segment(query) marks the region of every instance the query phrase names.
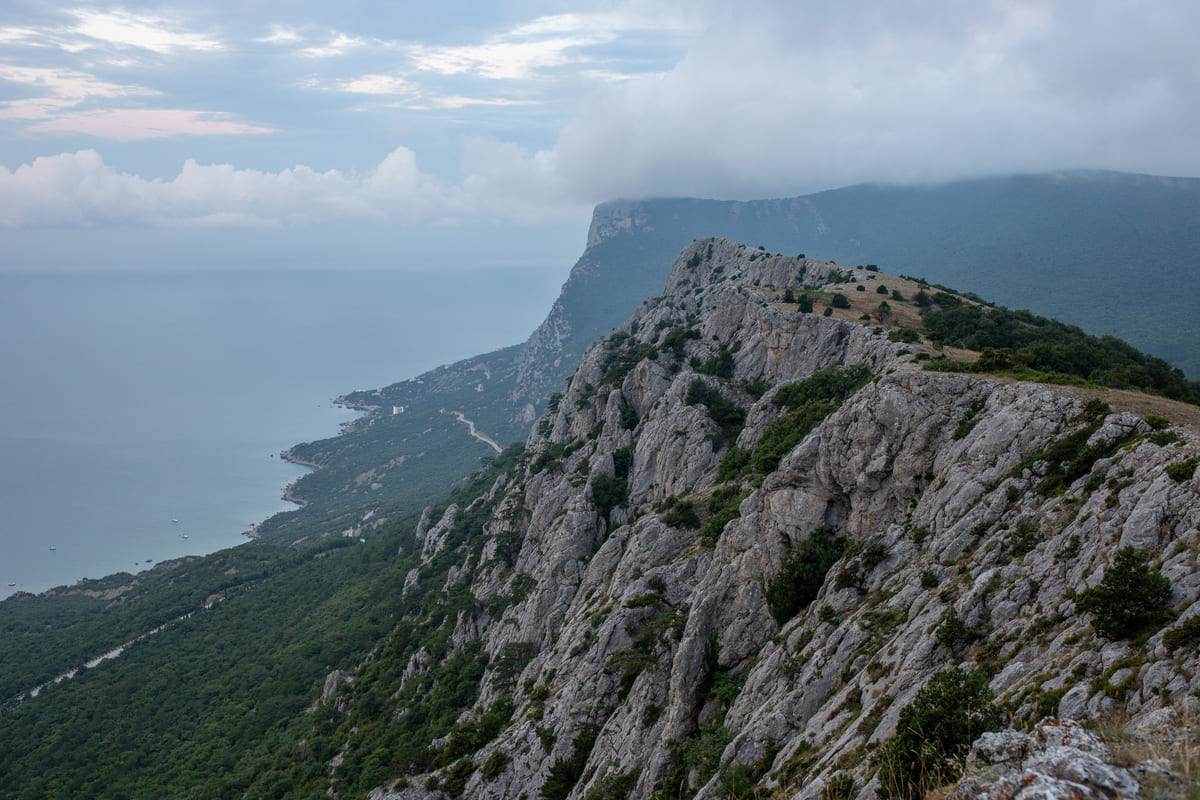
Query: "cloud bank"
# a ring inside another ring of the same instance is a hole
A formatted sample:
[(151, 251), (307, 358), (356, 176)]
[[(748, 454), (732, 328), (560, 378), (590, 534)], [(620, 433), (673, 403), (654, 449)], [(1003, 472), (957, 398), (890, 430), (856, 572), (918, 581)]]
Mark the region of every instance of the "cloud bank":
[[(300, 226), (372, 223), (401, 226), (441, 225), (502, 220), (529, 223), (577, 218), (583, 207), (553, 206), (549, 197), (528, 195), (527, 172), (537, 164), (514, 147), (479, 143), (471, 163), (479, 169), (460, 185), (448, 185), (418, 169), (413, 151), (399, 147), (368, 172), (360, 174), (331, 170), (319, 172), (303, 165), (273, 173), (237, 168), (228, 164), (202, 165), (190, 159), (172, 180), (150, 180), (114, 169), (94, 150), (44, 157), (10, 171), (0, 166), (0, 227), (136, 225), (167, 226)], [(516, 174), (504, 172), (504, 162), (523, 166)]]
[[(545, 15), (457, 41), (407, 41), (380, 30), (342, 30), (281, 20), (265, 24), (238, 47), (253, 46), (290, 81), (296, 96), (314, 104), (304, 120), (318, 129), (312, 146), (333, 141), (318, 125), (357, 114), (362, 123), (307, 162), (337, 165), (367, 133), (394, 132), (367, 167), (254, 169), (252, 156), (236, 164), (205, 164), (190, 153), (175, 176), (160, 180), (115, 170), (95, 143), (0, 168), (0, 225), (312, 225), (359, 222), (409, 226), (575, 219), (591, 204), (617, 196), (678, 195), (737, 198), (800, 194), (865, 181), (922, 182), (1012, 172), (1089, 168), (1200, 176), (1200, 69), (1191, 33), (1200, 28), (1200, 4), (1169, 0), (1147, 6), (1123, 0), (996, 0), (980, 3), (934, 0), (916, 6), (865, 0), (821, 4), (748, 0), (735, 8), (708, 0), (665, 11), (633, 0), (598, 11)], [(78, 133), (109, 139), (221, 136), (231, 140), (297, 135), (297, 117), (261, 118), (181, 107), (146, 71), (122, 80), (67, 68), (0, 65), (0, 77), (26, 91), (0, 103), (0, 120), (20, 120), (26, 136)], [(189, 28), (150, 14), (73, 12), (72, 22), (57, 31), (59, 48), (213, 60), (234, 49), (230, 34), (216, 26)], [(0, 28), (0, 42), (29, 43), (31, 27)]]

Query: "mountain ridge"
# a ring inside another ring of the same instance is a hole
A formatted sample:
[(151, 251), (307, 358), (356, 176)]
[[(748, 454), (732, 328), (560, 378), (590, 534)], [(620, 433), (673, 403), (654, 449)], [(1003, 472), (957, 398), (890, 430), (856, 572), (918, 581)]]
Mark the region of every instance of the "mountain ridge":
[[(920, 370), (910, 348), (865, 324), (796, 311), (773, 301), (783, 289), (825, 291), (844, 283), (844, 267), (709, 240), (693, 243), (675, 261), (663, 297), (646, 303), (613, 335), (591, 347), (556, 407), (528, 439), (526, 462), (465, 510), (491, 508), (479, 547), (452, 549), (446, 538), (462, 508), (419, 534), (425, 565), (447, 556), (457, 564), (441, 596), (466, 586), (477, 605), (459, 606), (446, 659), (475, 640), (491, 660), (469, 722), (511, 694), (512, 718), (491, 740), (447, 769), (402, 779), (370, 794), (380, 800), (478, 796), (604, 797), (729, 797), (731, 783), (788, 797), (814, 798), (838, 781), (864, 800), (885, 789), (876, 759), (920, 689), (948, 666), (988, 670), (988, 684), (1019, 720), (1046, 709), (1072, 716), (1098, 714), (1123, 702), (1143, 718), (1193, 690), (1195, 653), (1170, 654), (1168, 624), (1157, 629), (1141, 662), (1134, 646), (1094, 633), (1072, 599), (1099, 582), (1112, 547), (1131, 544), (1157, 556), (1175, 588), (1170, 608), (1186, 608), (1200, 592), (1195, 564), (1200, 510), (1194, 475), (1200, 440), (1187, 433), (1153, 439), (1151, 424), (1055, 387)], [(761, 447), (791, 425), (785, 391), (819, 392), (830, 371), (865, 363), (873, 376), (784, 447), (775, 465), (759, 459)], [(777, 610), (770, 598), (793, 553), (803, 551), (820, 531), (843, 544), (806, 602)], [(1072, 474), (1063, 492), (1043, 488), (1065, 457), (1052, 455), (1064, 440), (1092, 447), (1084, 474)], [(415, 679), (439, 663), (418, 651), (404, 671)], [(708, 505), (729, 491), (736, 503), (727, 519)], [(743, 409), (737, 430), (725, 435), (731, 407)], [(707, 368), (726, 351), (732, 355), (732, 369)], [(1172, 464), (1190, 464), (1181, 481), (1167, 474)], [(750, 387), (765, 377), (772, 386), (756, 398)], [(701, 517), (724, 521), (706, 535)], [(507, 674), (501, 666), (519, 651), (524, 654)], [(414, 584), (427, 584), (420, 566), (409, 574)]]

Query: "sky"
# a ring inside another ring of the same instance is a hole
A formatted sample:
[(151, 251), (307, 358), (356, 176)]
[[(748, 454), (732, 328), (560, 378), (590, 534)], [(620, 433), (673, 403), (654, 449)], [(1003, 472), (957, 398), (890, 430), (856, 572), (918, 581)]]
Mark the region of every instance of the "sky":
[(981, 1), (662, 0), (458, 2), (267, 0), (185, 3), (0, 0), (0, 269), (292, 266), (563, 265), (581, 252), (593, 205), (615, 197), (686, 196), (738, 199), (796, 195), (863, 182), (934, 182), (985, 175), (1067, 169), (1106, 169), (1192, 177), (1200, 175), (1200, 64), (1193, 49), (1200, 8), (1193, 0)]

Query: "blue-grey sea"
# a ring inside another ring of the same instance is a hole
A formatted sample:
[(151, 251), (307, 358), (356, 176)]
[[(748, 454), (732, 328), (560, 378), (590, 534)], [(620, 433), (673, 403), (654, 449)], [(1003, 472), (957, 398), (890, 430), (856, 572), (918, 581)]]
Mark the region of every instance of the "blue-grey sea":
[(565, 270), (511, 268), (422, 271), (247, 271), (0, 274), (0, 598), (18, 591), (38, 592), (87, 577), (142, 570), (163, 559), (210, 552), (244, 542), (243, 531), (289, 505), (279, 498), (284, 487), (302, 472), (278, 458), (278, 452), (297, 442), (334, 435), (353, 412), (333, 407), (331, 399), (350, 390), (379, 387), (449, 362), (523, 340), (546, 315), (565, 277)]

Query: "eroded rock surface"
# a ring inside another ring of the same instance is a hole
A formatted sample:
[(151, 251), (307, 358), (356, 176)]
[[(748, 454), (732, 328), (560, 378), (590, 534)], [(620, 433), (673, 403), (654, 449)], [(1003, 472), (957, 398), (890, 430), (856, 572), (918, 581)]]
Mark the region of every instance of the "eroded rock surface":
[[(936, 672), (951, 666), (987, 669), (995, 695), (1016, 720), (1033, 721), (1047, 714), (1097, 715), (1119, 704), (1144, 717), (1171, 708), (1200, 688), (1200, 657), (1195, 646), (1167, 646), (1168, 624), (1140, 645), (1100, 638), (1074, 599), (1100, 581), (1117, 548), (1130, 544), (1148, 552), (1173, 585), (1172, 610), (1184, 610), (1199, 597), (1200, 502), (1196, 476), (1178, 481), (1166, 469), (1200, 452), (1200, 441), (1183, 430), (1175, 442), (1156, 444), (1145, 421), (1057, 387), (919, 370), (914, 358), (928, 345), (902, 345), (871, 325), (801, 312), (780, 302), (782, 291), (846, 291), (866, 274), (825, 262), (777, 256), (722, 240), (700, 240), (675, 262), (662, 297), (647, 301), (627, 323), (590, 349), (551, 412), (534, 427), (522, 466), (497, 482), (485, 500), (491, 509), (477, 553), (448, 539), (458, 508), (422, 523), (423, 557), (463, 553), (442, 592), (466, 584), (478, 603), (458, 616), (449, 654), (477, 640), (491, 660), (473, 717), (506, 695), (514, 697), (515, 713), (499, 735), (472, 754), (462, 797), (536, 798), (553, 767), (577, 757), (584, 765), (567, 797), (722, 797), (734, 773), (780, 797), (815, 798), (835, 780), (863, 799), (878, 789), (872, 754), (894, 730), (900, 711)], [(994, 734), (977, 743), (967, 797), (1059, 797), (1057, 786), (1094, 787), (1072, 797), (1137, 797), (1137, 783), (1129, 771), (1106, 767), (1102, 750), (1079, 725), (1046, 722), (1029, 734)], [(870, 378), (768, 467), (733, 463), (780, 430), (780, 388), (827, 369), (864, 365)], [(786, 562), (820, 529), (845, 545), (808, 602), (784, 614), (768, 599)], [(1090, 428), (1087, 469), (1064, 486), (1046, 490), (1055, 442)], [(444, 797), (441, 771), (378, 788), (375, 799)], [(413, 676), (432, 666), (427, 653), (408, 665)], [(704, 748), (716, 754), (706, 763), (692, 755)], [(501, 677), (501, 662), (519, 673)], [(418, 573), (405, 585), (426, 586)]]

